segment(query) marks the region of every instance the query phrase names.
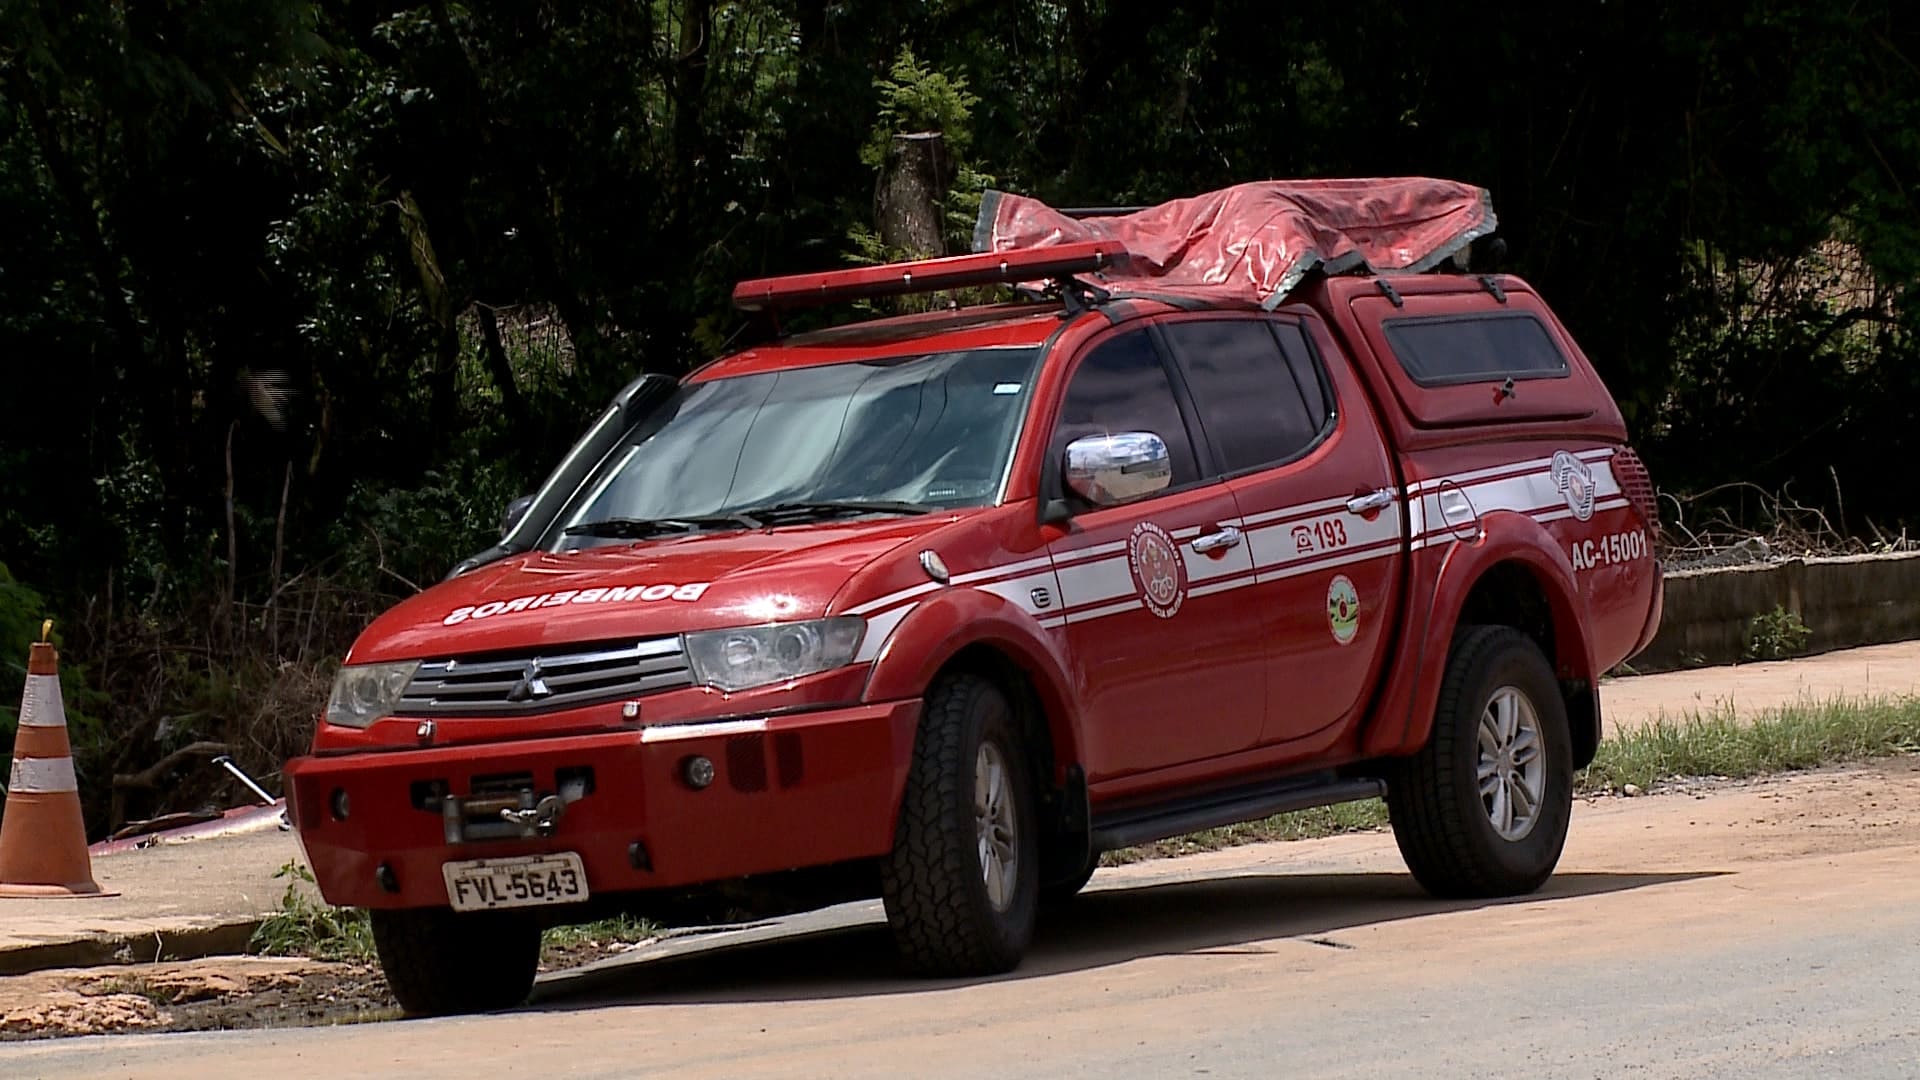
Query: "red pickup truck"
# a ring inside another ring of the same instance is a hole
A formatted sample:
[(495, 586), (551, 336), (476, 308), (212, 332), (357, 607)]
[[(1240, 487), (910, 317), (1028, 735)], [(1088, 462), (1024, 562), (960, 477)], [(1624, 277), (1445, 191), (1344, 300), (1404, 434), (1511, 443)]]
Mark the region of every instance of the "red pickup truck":
[[(1002, 199), (977, 255), (743, 283), (736, 302), (760, 312), (874, 296), (1011, 283), (1027, 298), (782, 335), (674, 379), (649, 375), (620, 394), (532, 498), (517, 502), (501, 543), (374, 621), (348, 654), (307, 754), (285, 768), (296, 831), (327, 901), (368, 908), (386, 977), (408, 1013), (469, 1011), (516, 1005), (532, 986), (542, 928), (621, 910), (671, 916), (756, 902), (779, 911), (880, 895), (905, 969), (941, 976), (1001, 972), (1020, 962), (1042, 904), (1066, 901), (1089, 879), (1101, 852), (1289, 810), (1382, 796), (1411, 873), (1436, 896), (1504, 896), (1535, 890), (1555, 868), (1569, 825), (1573, 777), (1602, 736), (1598, 679), (1651, 640), (1662, 606), (1653, 488), (1606, 387), (1547, 304), (1517, 277), (1461, 270), (1484, 247), (1492, 213), (1477, 188), (1259, 184), (1136, 212), (1064, 211)], [(1382, 226), (1381, 191), (1400, 196), (1405, 228)], [(1462, 227), (1433, 234), (1435, 197)]]

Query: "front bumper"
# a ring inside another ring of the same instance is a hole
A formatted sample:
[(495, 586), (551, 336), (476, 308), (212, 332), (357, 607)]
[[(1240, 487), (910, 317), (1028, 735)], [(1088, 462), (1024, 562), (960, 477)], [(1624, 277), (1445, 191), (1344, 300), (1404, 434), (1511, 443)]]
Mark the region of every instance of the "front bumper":
[[(448, 902), (441, 867), (447, 861), (569, 851), (581, 855), (591, 895), (677, 887), (881, 855), (891, 848), (896, 812), (910, 762), (920, 702), (912, 700), (743, 721), (731, 720), (487, 743), (295, 758), (284, 769), (294, 825), (323, 897), (331, 904), (376, 908), (445, 906)], [(516, 788), (535, 797), (572, 795), (547, 835), (487, 836), (512, 831), (476, 818), (456, 822), (446, 800), (486, 808), (486, 795)], [(712, 761), (715, 774), (709, 786), (697, 790), (685, 780), (685, 763), (696, 756)]]

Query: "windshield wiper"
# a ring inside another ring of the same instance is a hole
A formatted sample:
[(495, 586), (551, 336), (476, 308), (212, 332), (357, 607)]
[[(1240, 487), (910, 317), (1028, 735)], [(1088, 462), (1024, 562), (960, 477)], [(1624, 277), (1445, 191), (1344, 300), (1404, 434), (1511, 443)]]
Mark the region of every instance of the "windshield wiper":
[(728, 528), (754, 530), (764, 527), (760, 521), (746, 513), (712, 514), (653, 519), (629, 518), (611, 518), (579, 523), (565, 528), (564, 534), (629, 539), (639, 539), (675, 533)]
[(898, 501), (827, 500), (789, 502), (760, 507), (748, 508), (740, 513), (771, 523), (774, 519), (817, 518), (866, 514), (883, 514), (915, 516), (934, 512), (938, 507), (917, 503)]

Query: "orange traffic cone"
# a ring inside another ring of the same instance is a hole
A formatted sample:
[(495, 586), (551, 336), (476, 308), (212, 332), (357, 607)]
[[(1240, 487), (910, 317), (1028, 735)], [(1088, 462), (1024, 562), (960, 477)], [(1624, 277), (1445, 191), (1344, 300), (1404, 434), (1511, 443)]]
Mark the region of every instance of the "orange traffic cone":
[(16, 735), (4, 817), (0, 819), (0, 897), (107, 896), (92, 876), (57, 670), (57, 652), (45, 639), (50, 622), (43, 629), (43, 640), (31, 646), (27, 681)]

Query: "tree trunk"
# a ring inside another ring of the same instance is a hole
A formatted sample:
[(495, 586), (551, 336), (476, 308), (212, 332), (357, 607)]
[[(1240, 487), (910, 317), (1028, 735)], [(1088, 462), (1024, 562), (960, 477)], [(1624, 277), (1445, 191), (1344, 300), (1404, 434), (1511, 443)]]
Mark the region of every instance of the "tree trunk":
[(888, 248), (905, 250), (913, 258), (945, 256), (943, 198), (952, 180), (952, 167), (940, 131), (894, 135), (877, 187), (875, 212), (881, 237)]
[(502, 406), (511, 427), (523, 437), (529, 436), (529, 415), (525, 399), (517, 385), (501, 336), (495, 310), (484, 304), (475, 304), (482, 333), (483, 355), (492, 378), (502, 394)]

